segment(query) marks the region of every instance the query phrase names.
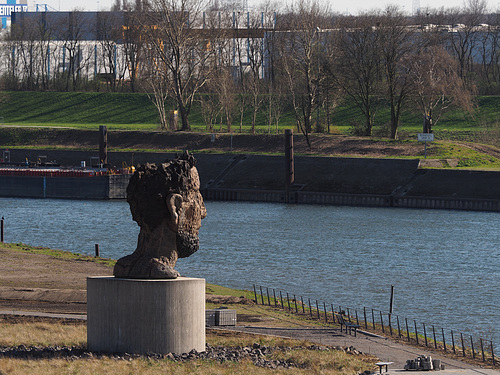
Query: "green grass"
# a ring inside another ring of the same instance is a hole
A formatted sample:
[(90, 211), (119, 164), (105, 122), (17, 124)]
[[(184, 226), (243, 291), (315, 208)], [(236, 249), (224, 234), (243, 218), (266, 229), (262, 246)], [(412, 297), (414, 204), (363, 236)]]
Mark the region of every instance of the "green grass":
[(22, 252), (30, 254), (41, 254), (60, 259), (68, 260), (72, 260), (93, 261), (93, 262), (105, 265), (109, 267), (113, 267), (116, 262), (116, 260), (104, 258), (96, 257), (98, 258), (87, 255), (83, 255), (78, 253), (74, 253), (67, 251), (53, 249), (42, 247), (36, 247), (28, 245), (21, 243), (2, 243), (1, 248), (9, 249), (15, 251)]
[(435, 159), (450, 159), (457, 163), (456, 168), (479, 169), (492, 169), (496, 170), (500, 169), (500, 160), (492, 156), (480, 152), (460, 144), (452, 142), (442, 142), (438, 141), (428, 145), (428, 157)]
[[(156, 109), (145, 93), (99, 93), (77, 92), (2, 92), (0, 96), (0, 124), (23, 126), (42, 126), (65, 127), (83, 129), (94, 129), (101, 125), (106, 125), (109, 130), (141, 130), (150, 131), (159, 129), (159, 122)], [(473, 141), (496, 130), (496, 145), (500, 142), (498, 134), (500, 109), (500, 96), (485, 96), (477, 98), (478, 108), (472, 117), (459, 110), (452, 110), (445, 114), (434, 128), (437, 138), (454, 140)], [(351, 102), (345, 102), (339, 106), (332, 115), (331, 134), (349, 134), (354, 123), (363, 123), (364, 119), (359, 110)], [(419, 112), (409, 107), (402, 116), (399, 132), (401, 138), (414, 138), (422, 128), (422, 121)], [(388, 105), (382, 102), (377, 109), (374, 124), (374, 135), (387, 136), (390, 116)], [(202, 119), (199, 103), (195, 102), (190, 117), (190, 123), (193, 131), (207, 131)], [(279, 126), (279, 131), (296, 126), (291, 107), (286, 107)], [(264, 106), (257, 116), (257, 132), (266, 134), (269, 130)], [(251, 124), (251, 108), (248, 108), (244, 116), (243, 132), (249, 132)], [(235, 116), (232, 127), (232, 132), (239, 132), (239, 116)], [(166, 105), (167, 110), (177, 108), (171, 99)], [(216, 125), (214, 130), (226, 132), (228, 127)], [(276, 132), (275, 127), (271, 127), (271, 134)], [(485, 139), (491, 142), (491, 136)]]

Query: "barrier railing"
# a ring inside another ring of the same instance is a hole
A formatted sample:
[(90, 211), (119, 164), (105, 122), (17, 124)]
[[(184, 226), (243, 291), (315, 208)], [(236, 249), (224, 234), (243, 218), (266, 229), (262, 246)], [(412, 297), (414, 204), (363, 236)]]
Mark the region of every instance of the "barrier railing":
[(253, 289), (256, 303), (284, 309), (290, 312), (309, 316), (313, 319), (322, 320), (326, 323), (338, 324), (347, 328), (354, 327), (388, 336), (395, 336), (417, 346), (423, 346), (474, 359), (495, 366), (499, 365), (500, 359), (495, 354), (493, 341), (432, 325), (421, 322), (394, 314), (364, 307), (360, 309), (343, 306), (316, 300), (306, 299), (302, 296), (254, 284)]

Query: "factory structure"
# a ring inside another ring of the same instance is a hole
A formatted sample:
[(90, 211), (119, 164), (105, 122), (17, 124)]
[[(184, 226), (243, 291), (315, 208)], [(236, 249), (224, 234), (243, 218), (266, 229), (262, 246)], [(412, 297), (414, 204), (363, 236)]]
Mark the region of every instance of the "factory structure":
[[(0, 74), (12, 77), (11, 82), (22, 82), (23, 86), (11, 89), (46, 89), (51, 88), (67, 90), (73, 80), (83, 79), (105, 81), (109, 84), (128, 83), (141, 75), (141, 69), (148, 67), (140, 63), (149, 50), (141, 35), (141, 27), (137, 25), (132, 13), (125, 11), (54, 11), (45, 6), (38, 5), (34, 8), (27, 5), (13, 4), (5, 21), (4, 36), (1, 46)], [(224, 31), (218, 47), (219, 55), (224, 55), (225, 64), (238, 68), (244, 67), (250, 64), (249, 50), (260, 53), (259, 64), (260, 75), (264, 78), (265, 62), (265, 47), (268, 33), (274, 29), (276, 22), (276, 13), (228, 12), (205, 12), (188, 26), (199, 34), (201, 44), (204, 40), (208, 48), (214, 48), (209, 41), (215, 23), (219, 29)], [(66, 88), (60, 78), (64, 76), (66, 80)], [(58, 86), (53, 82), (59, 78)]]
[(0, 9), (1, 29), (4, 30), (10, 28), (12, 14), (17, 13), (17, 14), (21, 13), (26, 12), (33, 8), (28, 4), (28, 0), (4, 0), (5, 2), (0, 3)]

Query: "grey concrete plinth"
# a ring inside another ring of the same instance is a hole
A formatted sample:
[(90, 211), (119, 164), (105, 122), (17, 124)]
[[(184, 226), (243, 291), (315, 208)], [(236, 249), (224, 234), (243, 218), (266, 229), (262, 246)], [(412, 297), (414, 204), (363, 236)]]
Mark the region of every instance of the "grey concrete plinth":
[(182, 278), (168, 280), (124, 279), (109, 277), (88, 277), (87, 282), (87, 341), (89, 350), (100, 352), (121, 352), (141, 354), (150, 353), (166, 354), (170, 352), (178, 354), (187, 353), (194, 349), (201, 352), (205, 350), (205, 279)]

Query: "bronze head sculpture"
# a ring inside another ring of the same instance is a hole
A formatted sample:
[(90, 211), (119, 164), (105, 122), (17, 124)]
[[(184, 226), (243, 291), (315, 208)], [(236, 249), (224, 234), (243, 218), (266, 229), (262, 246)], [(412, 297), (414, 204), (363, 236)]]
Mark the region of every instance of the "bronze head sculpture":
[(140, 226), (137, 247), (133, 253), (118, 260), (114, 269), (114, 276), (125, 278), (167, 279), (174, 279), (181, 275), (174, 269), (178, 258), (187, 257), (197, 251), (199, 246), (198, 233), (202, 220), (206, 215), (206, 211), (200, 191), (200, 183), (194, 157), (186, 152), (175, 160), (159, 164), (147, 164), (138, 166), (127, 187), (127, 200), (129, 204), (133, 219)]

